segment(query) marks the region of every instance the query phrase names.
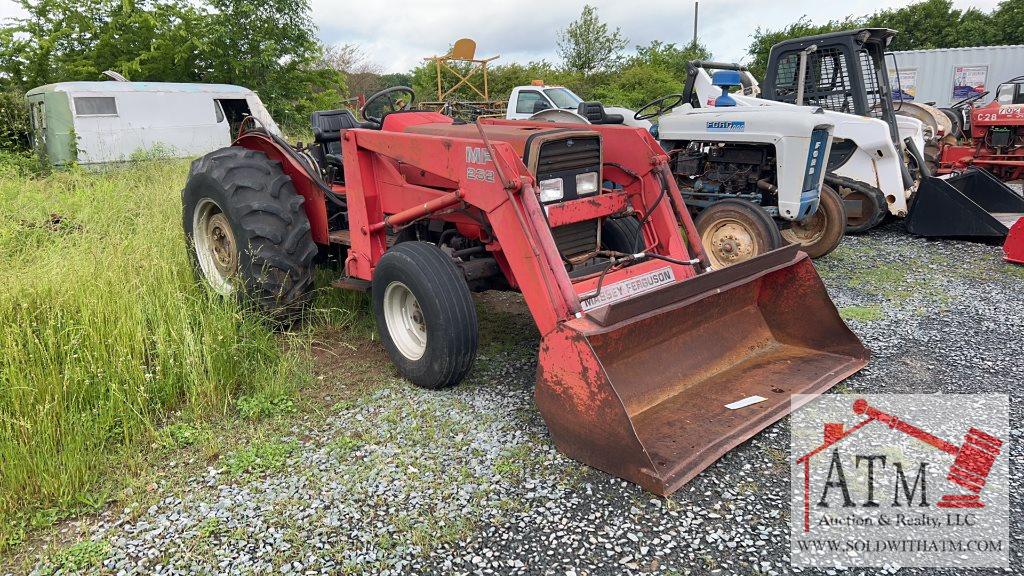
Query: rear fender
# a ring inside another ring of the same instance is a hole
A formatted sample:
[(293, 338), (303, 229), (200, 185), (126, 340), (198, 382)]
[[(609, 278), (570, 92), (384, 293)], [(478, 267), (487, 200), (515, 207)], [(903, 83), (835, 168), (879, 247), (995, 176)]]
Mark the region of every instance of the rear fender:
[(316, 244), (329, 244), (328, 220), (325, 194), (319, 182), (313, 178), (296, 157), (289, 151), (284, 150), (280, 144), (269, 136), (259, 132), (249, 132), (240, 136), (232, 145), (265, 153), (272, 160), (279, 161), (284, 172), (291, 179), (296, 190), (304, 199), (303, 206), (311, 226), (311, 235)]

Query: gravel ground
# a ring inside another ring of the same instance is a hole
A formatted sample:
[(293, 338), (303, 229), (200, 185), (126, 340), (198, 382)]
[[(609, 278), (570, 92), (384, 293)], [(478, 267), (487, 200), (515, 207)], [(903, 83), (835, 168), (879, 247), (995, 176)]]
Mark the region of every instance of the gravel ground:
[[(104, 570), (112, 573), (441, 574), (787, 574), (795, 571), (789, 567), (789, 424), (786, 418), (726, 455), (669, 499), (657, 499), (629, 484), (577, 464), (554, 451), (532, 400), (537, 335), (512, 295), (498, 295), (481, 306), (502, 319), (489, 338), (501, 343), (485, 346), (470, 381), (452, 391), (423, 392), (395, 378), (359, 401), (336, 406), (326, 418), (296, 424), (290, 435), (249, 446), (256, 459), (229, 458), (180, 485), (160, 487), (163, 498), (146, 511), (111, 511), (96, 520), (92, 540), (105, 542)], [(896, 222), (863, 236), (848, 238), (837, 252), (817, 264), (837, 306), (849, 314), (854, 306), (868, 315), (848, 322), (874, 354), (869, 367), (840, 385), (840, 391), (880, 393), (986, 392), (1011, 394), (1012, 565), (1022, 572), (1020, 479), (1022, 420), (1019, 386), (1024, 377), (1020, 354), (1024, 331), (1024, 269), (1003, 265), (998, 247), (958, 242), (931, 242), (908, 237)], [(276, 459), (283, 465), (267, 471), (259, 463)]]

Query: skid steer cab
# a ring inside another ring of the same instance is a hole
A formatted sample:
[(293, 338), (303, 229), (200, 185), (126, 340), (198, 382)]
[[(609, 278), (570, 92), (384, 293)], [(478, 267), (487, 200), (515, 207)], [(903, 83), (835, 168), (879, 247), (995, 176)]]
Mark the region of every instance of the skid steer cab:
[(821, 393), (867, 364), (868, 352), (839, 317), (808, 257), (794, 246), (721, 270), (711, 270), (662, 150), (645, 129), (624, 126), (535, 123), (492, 119), (462, 125), (439, 113), (412, 111), (413, 91), (402, 86), (377, 93), (366, 102), (361, 123), (347, 110), (313, 114), (314, 144), (295, 148), (250, 122), (232, 145), (194, 161), (183, 195), (183, 221), (195, 266), (212, 290), (247, 302), (278, 320), (298, 319), (310, 298), (318, 253), (341, 255), (335, 286), (369, 291), (382, 344), (402, 375), (420, 387), (439, 388), (456, 384), (471, 371), (478, 345), (477, 311), (470, 291), (495, 288), (520, 291), (541, 334), (535, 398), (556, 446), (567, 455), (660, 494), (671, 493), (727, 451), (791, 411), (791, 395)]

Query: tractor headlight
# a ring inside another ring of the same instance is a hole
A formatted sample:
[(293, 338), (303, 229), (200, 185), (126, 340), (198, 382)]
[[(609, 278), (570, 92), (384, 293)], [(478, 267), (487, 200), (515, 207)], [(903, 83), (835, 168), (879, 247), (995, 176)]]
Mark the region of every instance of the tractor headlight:
[(560, 178), (555, 178), (553, 179), (544, 180), (539, 182), (539, 186), (540, 190), (539, 194), (541, 202), (545, 203), (560, 200), (564, 197), (563, 184), (563, 180)]
[(588, 195), (598, 191), (598, 172), (588, 172), (576, 175), (576, 191), (578, 196)]

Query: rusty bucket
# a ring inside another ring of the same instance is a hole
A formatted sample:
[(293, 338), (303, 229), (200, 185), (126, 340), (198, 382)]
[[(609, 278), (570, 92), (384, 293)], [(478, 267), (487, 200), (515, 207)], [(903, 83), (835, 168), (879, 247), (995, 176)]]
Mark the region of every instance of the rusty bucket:
[(791, 395), (822, 393), (866, 365), (870, 353), (840, 318), (809, 258), (792, 245), (733, 266), (707, 273), (663, 289), (600, 308), (565, 323), (541, 340), (536, 401), (558, 449), (576, 460), (635, 483), (659, 495), (669, 495), (724, 454), (791, 411)]

